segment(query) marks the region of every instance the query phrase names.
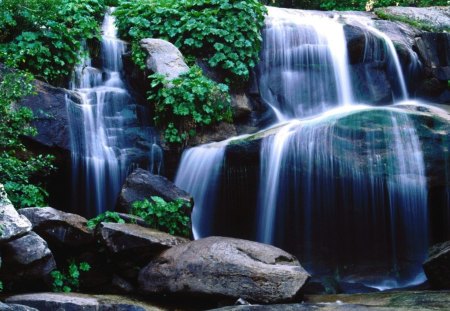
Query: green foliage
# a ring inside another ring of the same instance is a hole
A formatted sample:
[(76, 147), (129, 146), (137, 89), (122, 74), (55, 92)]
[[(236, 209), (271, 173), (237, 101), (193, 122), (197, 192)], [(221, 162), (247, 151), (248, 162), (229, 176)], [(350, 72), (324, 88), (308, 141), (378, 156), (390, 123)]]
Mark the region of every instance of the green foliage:
[(0, 283), (0, 292), (2, 292), (4, 288), (3, 286), (3, 282), (1, 280)]
[(152, 196), (150, 201), (146, 199), (143, 201), (137, 201), (133, 203), (132, 214), (142, 218), (153, 228), (175, 235), (189, 237), (191, 229), (189, 225), (190, 223), (190, 217), (186, 214), (185, 209), (191, 207), (190, 204), (180, 199), (171, 202), (167, 202), (163, 199), (156, 196)]
[(150, 76), (153, 90), (149, 92), (149, 100), (155, 104), (155, 122), (164, 132), (165, 140), (170, 143), (181, 144), (186, 143), (189, 138), (194, 136), (197, 130), (203, 126), (209, 126), (220, 121), (231, 121), (230, 97), (227, 92), (229, 88), (223, 84), (218, 84), (202, 75), (202, 71), (198, 66), (194, 66), (186, 73), (175, 79), (168, 81), (164, 75), (156, 74)]
[(143, 58), (138, 43), (142, 38), (162, 38), (174, 43), (184, 55), (191, 56), (207, 60), (210, 66), (222, 69), (227, 76), (236, 81), (246, 80), (249, 76), (249, 71), (257, 62), (262, 39), (260, 31), (264, 24), (265, 7), (257, 0), (136, 0), (132, 1), (122, 1), (115, 13), (119, 32), (122, 37), (133, 42), (133, 59), (139, 65), (144, 67)]
[(1, 0), (0, 5), (0, 26), (2, 30), (0, 34), (0, 61), (12, 67), (29, 71), (37, 77), (54, 84), (61, 84), (71, 73), (74, 66), (79, 59), (79, 53), (82, 41), (99, 37), (100, 31), (98, 22), (104, 10), (104, 0)]
[(4, 185), (9, 198), (16, 208), (34, 206), (40, 206), (44, 205), (47, 194), (42, 185), (35, 181), (35, 176), (44, 177), (54, 169), (51, 163), (53, 157), (40, 155), (34, 156), (27, 151), (20, 138), (25, 135), (35, 135), (36, 131), (30, 124), (33, 117), (31, 110), (17, 107), (15, 103), (22, 98), (33, 93), (33, 77), (27, 73), (9, 72), (0, 77), (0, 180)]
[(77, 291), (79, 289), (80, 281), (79, 283), (80, 272), (86, 272), (90, 270), (90, 265), (86, 262), (81, 262), (77, 265), (75, 261), (72, 260), (69, 264), (67, 271), (62, 272), (58, 270), (51, 271), (51, 275), (53, 278), (53, 292), (72, 292), (73, 290)]
[(92, 229), (96, 228), (97, 225), (102, 222), (122, 223), (126, 223), (125, 222), (120, 216), (117, 212), (107, 211), (101, 214), (100, 214), (94, 218), (90, 219), (87, 223), (87, 227), (92, 230)]

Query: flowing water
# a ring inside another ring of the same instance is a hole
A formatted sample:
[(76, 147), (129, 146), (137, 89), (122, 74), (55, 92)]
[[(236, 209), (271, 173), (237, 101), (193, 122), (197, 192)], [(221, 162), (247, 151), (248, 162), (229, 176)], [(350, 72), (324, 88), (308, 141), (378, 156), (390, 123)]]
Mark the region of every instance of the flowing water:
[[(71, 89), (78, 93), (81, 100), (80, 105), (67, 99), (71, 128), (72, 162), (74, 192), (73, 201), (75, 206), (84, 207), (84, 214), (92, 216), (114, 208), (122, 184), (131, 167), (136, 166), (144, 166), (158, 170), (162, 162), (161, 150), (156, 143), (151, 128), (142, 126), (137, 114), (138, 107), (127, 90), (122, 75), (122, 55), (125, 51), (125, 43), (117, 38), (117, 34), (111, 9), (106, 15), (102, 27), (102, 37), (100, 55), (101, 68), (93, 67), (91, 58), (85, 57), (84, 62), (75, 69), (71, 85)], [(145, 148), (137, 148), (137, 143), (144, 144)], [(82, 53), (87, 53), (87, 48)]]

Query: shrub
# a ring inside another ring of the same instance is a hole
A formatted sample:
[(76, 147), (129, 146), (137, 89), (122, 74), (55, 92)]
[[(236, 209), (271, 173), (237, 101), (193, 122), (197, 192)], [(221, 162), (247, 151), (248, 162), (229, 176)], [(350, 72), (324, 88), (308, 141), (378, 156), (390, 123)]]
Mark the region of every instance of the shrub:
[(27, 108), (19, 108), (14, 104), (22, 98), (33, 93), (33, 77), (27, 73), (9, 72), (0, 77), (0, 180), (4, 185), (9, 198), (16, 208), (34, 206), (40, 206), (44, 205), (47, 194), (42, 185), (36, 181), (36, 177), (45, 177), (54, 168), (51, 164), (53, 156), (33, 155), (27, 151), (20, 138), (25, 135), (36, 135), (36, 130), (29, 124), (33, 116), (32, 112)]
[(51, 271), (51, 275), (53, 279), (53, 292), (65, 292), (78, 291), (80, 283), (79, 280), (80, 275), (80, 271), (85, 272), (89, 271), (91, 267), (87, 262), (81, 262), (77, 265), (73, 260), (69, 262), (68, 270), (62, 272), (58, 270)]
[(181, 50), (184, 55), (204, 59), (208, 62), (211, 67), (217, 67), (223, 70), (229, 77), (231, 81), (239, 81), (246, 80), (249, 76), (249, 70), (256, 64), (262, 39), (260, 31), (264, 24), (265, 7), (257, 0), (136, 0), (132, 1), (122, 1), (115, 13), (120, 36), (131, 41), (134, 61), (143, 68), (143, 55), (139, 45), (140, 40), (147, 37), (165, 39), (173, 43)]
[(39, 78), (54, 84), (62, 84), (71, 73), (73, 68), (79, 59), (79, 53), (81, 46), (81, 41), (100, 37), (99, 20), (104, 10), (104, 0), (3, 0), (0, 3), (0, 26), (2, 30), (0, 37), (0, 60), (9, 66), (29, 71)]
[(100, 214), (94, 218), (90, 219), (87, 223), (87, 227), (92, 230), (92, 229), (96, 228), (99, 223), (104, 222), (121, 223), (125, 223), (124, 219), (122, 219), (118, 213), (110, 211), (103, 212), (105, 213)]
[(148, 99), (155, 104), (155, 123), (163, 130), (165, 140), (170, 143), (185, 144), (189, 138), (194, 136), (199, 128), (203, 126), (209, 126), (222, 120), (231, 121), (232, 115), (230, 104), (230, 97), (227, 92), (228, 88), (225, 84), (218, 84), (202, 75), (202, 71), (198, 66), (194, 66), (186, 73), (175, 79), (168, 81), (164, 75), (156, 74), (150, 76), (152, 89), (154, 90), (150, 90)]
[(171, 202), (167, 202), (163, 199), (156, 196), (152, 196), (150, 201), (146, 199), (143, 201), (137, 201), (133, 203), (132, 210), (132, 214), (142, 218), (153, 228), (175, 235), (189, 237), (191, 232), (190, 223), (190, 217), (186, 213), (185, 209), (191, 207), (190, 204), (180, 199)]

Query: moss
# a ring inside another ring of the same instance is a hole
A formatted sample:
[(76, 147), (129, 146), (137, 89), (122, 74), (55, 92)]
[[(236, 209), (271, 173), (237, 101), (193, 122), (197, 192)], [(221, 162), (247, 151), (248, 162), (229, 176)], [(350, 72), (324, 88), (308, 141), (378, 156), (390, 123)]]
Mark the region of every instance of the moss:
[(450, 28), (446, 28), (440, 29), (442, 28), (435, 27), (431, 24), (420, 20), (410, 18), (406, 16), (401, 16), (388, 13), (387, 13), (385, 8), (379, 8), (374, 10), (374, 13), (381, 19), (392, 21), (396, 21), (411, 25), (412, 26), (419, 29), (430, 32), (440, 32), (444, 31), (446, 32), (450, 32)]

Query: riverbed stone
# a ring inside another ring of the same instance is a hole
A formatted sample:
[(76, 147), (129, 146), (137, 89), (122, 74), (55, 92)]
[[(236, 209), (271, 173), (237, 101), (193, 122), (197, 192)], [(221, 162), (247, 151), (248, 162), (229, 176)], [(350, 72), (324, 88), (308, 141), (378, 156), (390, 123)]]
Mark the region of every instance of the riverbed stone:
[(443, 243), (437, 244), (431, 247), (429, 251), (429, 257), (425, 262), (423, 266), (426, 275), (429, 281), (433, 288), (440, 289), (450, 289), (450, 241), (448, 241)]
[(33, 226), (33, 230), (36, 232), (48, 242), (52, 243), (56, 243), (61, 246), (76, 247), (84, 245), (88, 245), (94, 242), (93, 233), (86, 227), (87, 220), (83, 217), (78, 215), (60, 211), (51, 207), (34, 207), (30, 208), (19, 209), (19, 213), (29, 219)]
[(128, 213), (131, 211), (133, 202), (142, 201), (145, 199), (150, 199), (151, 196), (159, 196), (168, 202), (180, 199), (192, 205), (193, 199), (188, 193), (178, 188), (166, 178), (162, 176), (153, 174), (148, 171), (138, 168), (128, 176), (122, 188), (116, 208), (117, 211)]
[(31, 294), (27, 294), (11, 296), (6, 299), (6, 303), (17, 303), (35, 308), (39, 310), (52, 311), (58, 311), (62, 310), (69, 311), (158, 311), (163, 309), (146, 303), (122, 296), (106, 295), (91, 295), (72, 293), (33, 293)]
[(148, 69), (155, 73), (162, 74), (166, 76), (170, 80), (176, 78), (182, 74), (186, 73), (189, 69), (185, 62), (182, 54), (173, 44), (167, 41), (160, 39), (147, 38), (140, 41), (141, 46), (147, 54), (146, 64)]
[(196, 295), (200, 297), (218, 297), (241, 298), (254, 302), (271, 303), (291, 300), (295, 297), (310, 276), (301, 266), (295, 257), (275, 247), (255, 242), (237, 239), (220, 237), (211, 237), (176, 246), (166, 251), (149, 263), (139, 274), (140, 289), (145, 293), (151, 294), (160, 293), (179, 295)]
[(8, 198), (5, 190), (3, 184), (0, 184), (0, 243), (8, 241), (21, 236), (32, 230), (32, 226), (29, 220), (25, 217), (18, 214), (18, 213)]

